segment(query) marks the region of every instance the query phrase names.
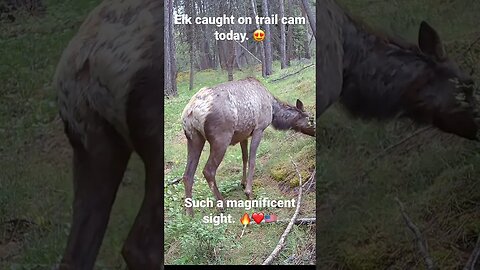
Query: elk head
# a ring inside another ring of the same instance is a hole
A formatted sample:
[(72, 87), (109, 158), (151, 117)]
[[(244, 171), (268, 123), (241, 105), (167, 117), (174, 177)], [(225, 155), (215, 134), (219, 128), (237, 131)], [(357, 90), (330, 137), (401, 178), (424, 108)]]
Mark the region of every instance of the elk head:
[(424, 70), (410, 86), (408, 91), (405, 92), (405, 97), (407, 112), (413, 118), (420, 121), (429, 122), (441, 130), (472, 140), (480, 140), (479, 133), (480, 116), (474, 82), (471, 77), (462, 71), (455, 62), (448, 58), (446, 54), (438, 33), (429, 25), (423, 21), (420, 26), (418, 40), (419, 56), (425, 66)]
[(295, 130), (308, 135), (311, 136), (315, 136), (315, 121), (314, 117), (304, 110), (304, 106), (302, 102), (298, 99), (297, 99), (295, 108), (298, 112), (297, 117), (296, 116), (292, 122), (292, 128)]

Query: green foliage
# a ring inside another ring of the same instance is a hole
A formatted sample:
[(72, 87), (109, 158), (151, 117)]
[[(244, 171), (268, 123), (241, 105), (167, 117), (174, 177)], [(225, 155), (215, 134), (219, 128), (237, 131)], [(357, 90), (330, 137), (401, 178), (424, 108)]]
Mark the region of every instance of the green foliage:
[[(422, 232), (428, 243), (430, 254), (440, 269), (462, 269), (480, 232), (480, 191), (478, 187), (480, 156), (475, 143), (435, 130), (426, 131), (387, 151), (385, 149), (411, 135), (418, 127), (407, 120), (382, 123), (350, 119), (337, 104), (321, 116), (317, 125), (322, 136), (318, 137), (319, 147), (317, 154), (317, 186), (319, 198), (321, 221), (317, 228), (322, 236), (318, 241), (321, 269), (423, 269), (423, 262), (413, 241), (414, 237), (404, 223), (394, 198), (398, 197), (405, 205), (406, 211)], [(480, 44), (473, 42), (479, 37), (477, 29), (480, 6), (478, 2), (461, 0), (375, 1), (369, 5), (359, 0), (341, 0), (340, 2), (374, 29), (382, 29), (389, 33), (404, 37), (409, 41), (416, 42), (420, 20), (427, 20), (439, 33), (445, 44), (447, 52), (466, 72), (473, 71), (474, 78), (479, 82), (480, 62)]]

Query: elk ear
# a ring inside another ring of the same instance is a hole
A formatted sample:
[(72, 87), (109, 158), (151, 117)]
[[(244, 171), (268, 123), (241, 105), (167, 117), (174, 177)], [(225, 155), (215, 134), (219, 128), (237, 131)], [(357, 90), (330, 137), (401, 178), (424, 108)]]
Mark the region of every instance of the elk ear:
[(298, 99), (297, 98), (296, 105), (296, 106), (299, 110), (304, 111), (304, 106), (302, 102), (303, 101), (301, 101)]
[(420, 50), (424, 53), (428, 55), (433, 57), (438, 60), (443, 60), (446, 58), (446, 54), (443, 45), (439, 36), (437, 32), (426, 22), (422, 21), (420, 25), (418, 40)]

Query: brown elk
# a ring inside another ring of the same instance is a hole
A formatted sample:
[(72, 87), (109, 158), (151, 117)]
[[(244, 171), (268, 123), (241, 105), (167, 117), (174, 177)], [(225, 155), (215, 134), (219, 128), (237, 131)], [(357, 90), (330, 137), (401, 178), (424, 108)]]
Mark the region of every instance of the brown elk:
[[(217, 200), (224, 200), (217, 187), (215, 179), (217, 169), (223, 159), (228, 146), (240, 143), (242, 151), (243, 169), (242, 185), (248, 198), (252, 199), (252, 189), (255, 164), (256, 152), (265, 130), (270, 124), (276, 129), (283, 130), (291, 129), (312, 136), (316, 135), (314, 125), (309, 114), (305, 112), (301, 101), (297, 100), (296, 106), (289, 105), (278, 100), (257, 80), (253, 78), (249, 78), (225, 83), (209, 88), (202, 88), (193, 96), (183, 111), (182, 118), (184, 132), (187, 139), (188, 155), (186, 169), (183, 178), (185, 189), (185, 199), (192, 198), (192, 191), (194, 180), (194, 176), (205, 141), (210, 143), (210, 154), (203, 172), (209, 186)], [(186, 207), (187, 215), (193, 216), (193, 207)], [(248, 140), (251, 136), (250, 154), (248, 152)], [(248, 176), (247, 173), (247, 161), (248, 163)]]
[(442, 131), (455, 134), (468, 139), (479, 140), (478, 128), (480, 122), (473, 82), (471, 78), (460, 70), (456, 64), (447, 57), (438, 33), (426, 22), (421, 22), (417, 45), (376, 33), (351, 17), (333, 0), (320, 0), (317, 21), (320, 28), (317, 42), (317, 71), (318, 85), (316, 97), (317, 118), (333, 103), (339, 100), (353, 116), (368, 118), (386, 119), (402, 116), (410, 117), (416, 122), (434, 125)]
[(163, 107), (163, 13), (163, 1), (153, 0), (105, 0), (90, 13), (63, 53), (57, 67), (54, 82), (58, 92), (58, 103), (66, 134), (73, 149), (73, 178), (74, 186), (73, 219), (65, 251), (59, 269), (92, 269), (104, 236), (113, 203), (132, 151), (137, 152), (143, 161), (146, 173), (144, 198), (140, 209), (122, 250), (122, 255), (130, 269), (163, 269), (163, 203), (162, 199), (163, 185)]

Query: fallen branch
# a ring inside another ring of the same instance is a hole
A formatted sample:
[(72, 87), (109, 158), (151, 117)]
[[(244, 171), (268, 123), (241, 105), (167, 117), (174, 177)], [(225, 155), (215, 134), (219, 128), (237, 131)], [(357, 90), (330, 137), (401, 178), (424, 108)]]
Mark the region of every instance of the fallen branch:
[(313, 184), (313, 182), (314, 184), (316, 180), (315, 178), (316, 170), (314, 169), (312, 174), (310, 176), (308, 181), (304, 183), (302, 187), (307, 186), (305, 185), (309, 183), (309, 185), (307, 189), (306, 188), (305, 192), (308, 192), (312, 186)]
[(431, 257), (428, 252), (428, 246), (426, 241), (422, 235), (420, 230), (419, 229), (413, 222), (407, 214), (404, 208), (404, 206), (402, 202), (397, 198), (395, 198), (395, 200), (398, 204), (402, 215), (405, 222), (408, 228), (412, 231), (415, 236), (415, 238), (419, 252), (423, 259), (427, 270), (434, 270), (438, 269), (435, 265)]
[[(314, 217), (312, 218), (297, 218), (294, 222), (295, 225), (312, 224), (315, 224), (316, 222), (316, 218)], [(276, 222), (288, 222), (291, 220), (279, 220)]]
[(291, 162), (292, 162), (299, 177), (299, 190), (297, 200), (297, 204), (295, 212), (280, 239), (277, 245), (272, 252), (263, 263), (262, 265), (268, 265), (272, 263), (275, 258), (279, 253), (285, 245), (285, 240), (287, 236), (290, 232), (297, 218), (298, 213), (299, 213), (302, 195), (302, 177), (295, 162), (294, 162), (292, 158), (291, 157)]
[[(297, 218), (294, 222), (295, 225), (314, 224), (316, 223), (316, 217), (307, 217), (305, 218)], [(286, 223), (291, 221), (291, 219), (285, 219), (283, 220), (279, 220), (272, 222), (268, 222), (268, 223), (263, 220), (259, 223), (261, 224), (269, 224), (282, 223)]]
[(167, 185), (173, 185), (177, 184), (182, 181), (183, 178), (181, 177), (179, 178), (178, 178), (174, 180), (167, 183)]
[(472, 253), (467, 262), (467, 263), (463, 269), (464, 270), (474, 270), (479, 268), (475, 268), (477, 261), (480, 256), (480, 235), (479, 233), (475, 247)]
[(259, 59), (252, 53), (240, 43), (237, 41), (235, 41), (238, 45), (246, 51), (255, 59), (259, 62), (261, 63), (263, 62)]
[(290, 76), (294, 75), (305, 69), (309, 67), (314, 66), (314, 64), (310, 64), (310, 65), (305, 66), (298, 70), (298, 71), (291, 73), (279, 78), (271, 80), (271, 82), (275, 82), (286, 78)]

